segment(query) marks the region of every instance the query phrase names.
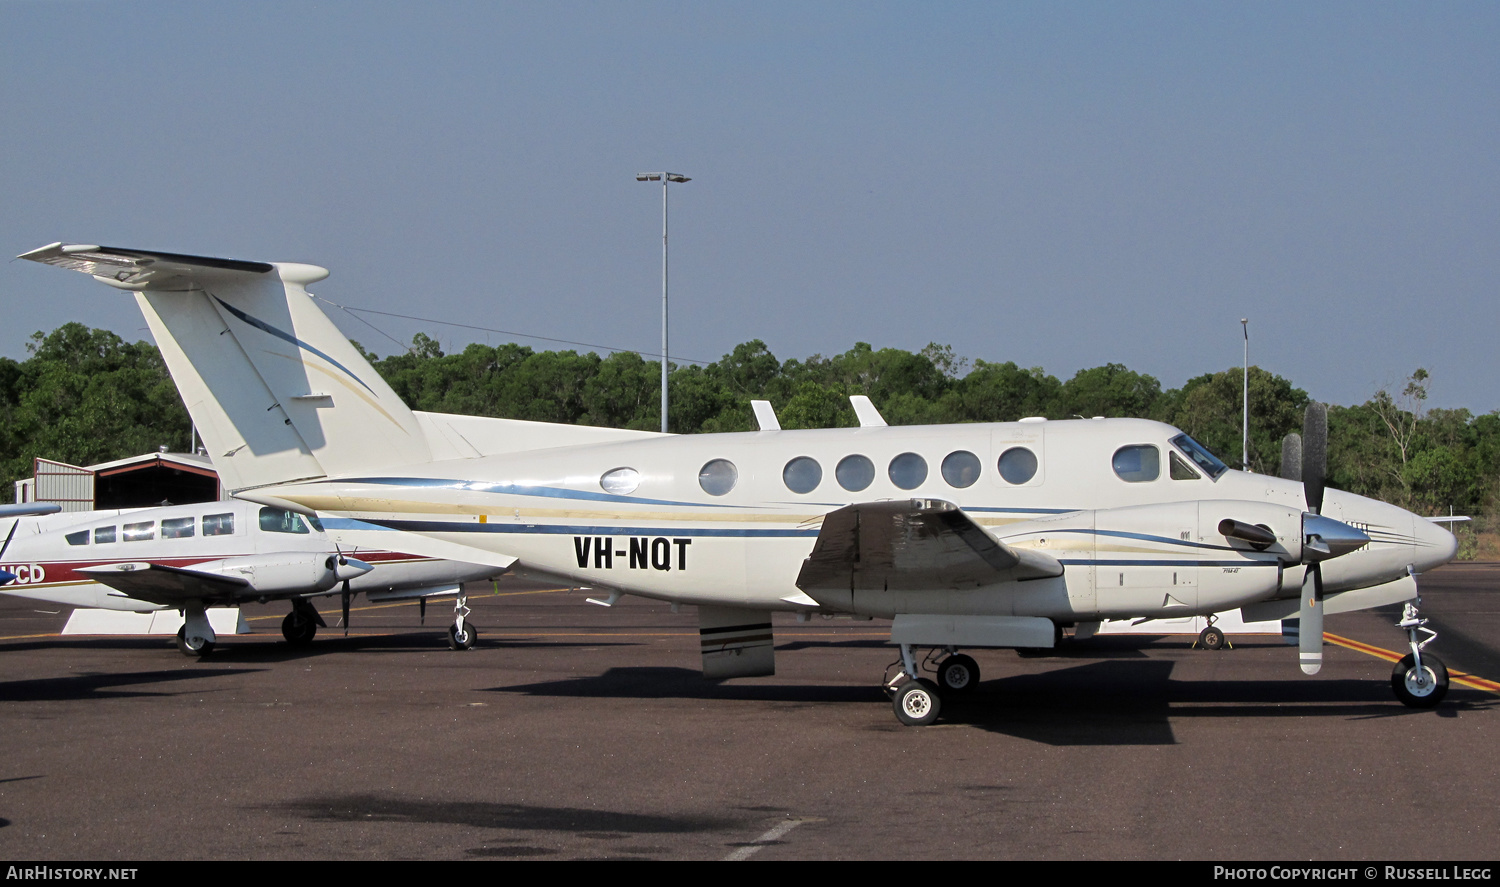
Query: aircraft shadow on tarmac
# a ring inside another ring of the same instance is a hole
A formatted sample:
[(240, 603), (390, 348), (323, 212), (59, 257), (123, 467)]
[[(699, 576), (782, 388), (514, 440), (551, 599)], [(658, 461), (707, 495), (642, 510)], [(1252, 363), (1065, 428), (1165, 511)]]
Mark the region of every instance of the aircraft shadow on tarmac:
[[(108, 698), (165, 697), (179, 695), (179, 691), (150, 691), (137, 688), (146, 685), (199, 680), (232, 675), (240, 677), (248, 673), (244, 668), (231, 669), (209, 668), (186, 670), (177, 668), (169, 670), (132, 672), (117, 674), (81, 674), (64, 677), (16, 680), (0, 682), (0, 702), (50, 702), (87, 700)], [(193, 693), (200, 693), (202, 689), (194, 689)]]
[[(1409, 709), (1390, 698), (1388, 685), (1370, 680), (1318, 680), (1185, 682), (1172, 680), (1173, 663), (1156, 660), (1120, 660), (1063, 666), (1043, 673), (1020, 674), (984, 680), (969, 697), (945, 696), (939, 725), (968, 726), (1055, 746), (1176, 745), (1171, 720), (1189, 718), (1239, 718), (1326, 717), (1347, 719), (1438, 716), (1464, 709), (1488, 708), (1497, 704), (1490, 695), (1453, 688), (1444, 707), (1435, 713)], [(889, 703), (878, 687), (866, 686), (767, 683), (765, 679), (742, 679), (731, 682), (706, 682), (696, 670), (667, 667), (621, 667), (593, 676), (492, 688), (491, 692), (554, 697), (733, 700), (804, 704), (878, 703), (882, 720), (889, 717)], [(905, 729), (891, 721), (890, 729)]]

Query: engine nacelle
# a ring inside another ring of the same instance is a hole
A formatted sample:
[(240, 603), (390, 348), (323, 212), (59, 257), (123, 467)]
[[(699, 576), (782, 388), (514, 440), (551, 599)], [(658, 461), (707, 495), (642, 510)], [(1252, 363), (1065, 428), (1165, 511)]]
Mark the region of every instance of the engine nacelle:
[(314, 594), (328, 590), (345, 578), (353, 578), (374, 568), (354, 558), (341, 557), (337, 552), (279, 552), (231, 557), (190, 566), (191, 571), (241, 578), (250, 584), (241, 594), (245, 597), (278, 596), (294, 594)]

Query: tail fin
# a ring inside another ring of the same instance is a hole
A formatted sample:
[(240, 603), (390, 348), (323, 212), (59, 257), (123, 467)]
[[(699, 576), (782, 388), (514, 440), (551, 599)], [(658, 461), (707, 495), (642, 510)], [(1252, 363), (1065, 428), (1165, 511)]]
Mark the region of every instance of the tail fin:
[(360, 473), (384, 467), (431, 461), (432, 452), (415, 416), (310, 298), (305, 287), (328, 276), (327, 270), (314, 265), (249, 262), (129, 249), (56, 243), (19, 257), (81, 271), (111, 286), (133, 291), (193, 420), (228, 491), (298, 480)]

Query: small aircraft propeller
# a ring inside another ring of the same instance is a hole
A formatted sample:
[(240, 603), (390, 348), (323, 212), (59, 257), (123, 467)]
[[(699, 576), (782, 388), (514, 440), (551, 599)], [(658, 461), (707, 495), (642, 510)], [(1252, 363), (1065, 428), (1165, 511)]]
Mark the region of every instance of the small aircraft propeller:
[[(1321, 516), (1325, 487), (1327, 440), (1327, 410), (1322, 403), (1310, 402), (1305, 413), (1303, 435), (1298, 446), (1304, 492), (1308, 514), (1303, 517), (1304, 552), (1303, 561), (1306, 566), (1299, 602), (1298, 646), (1300, 667), (1305, 674), (1312, 675), (1319, 672), (1322, 664), (1323, 624), (1324, 611), (1321, 560), (1336, 555), (1323, 541), (1323, 536), (1310, 531), (1324, 528), (1326, 533), (1332, 530), (1323, 526), (1329, 521)], [(1287, 447), (1283, 446), (1283, 460), (1285, 464)]]
[(351, 597), (349, 580), (345, 579), (342, 584), (342, 590), (341, 594), (342, 604), (342, 617), (344, 632), (344, 636), (347, 637), (349, 628), (349, 623), (350, 603)]

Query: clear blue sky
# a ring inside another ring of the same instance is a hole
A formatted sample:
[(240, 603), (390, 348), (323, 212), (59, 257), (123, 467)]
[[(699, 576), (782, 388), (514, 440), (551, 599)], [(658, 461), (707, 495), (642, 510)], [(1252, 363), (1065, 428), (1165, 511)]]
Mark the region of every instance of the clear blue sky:
[[(1251, 359), (1331, 403), (1359, 403), (1423, 365), (1433, 373), (1432, 406), (1500, 409), (1500, 3), (740, 3), (0, 2), (0, 244), (13, 255), (58, 239), (330, 267), (333, 276), (313, 290), (338, 303), (652, 352), (659, 348), (660, 187), (635, 182), (636, 171), (667, 169), (694, 177), (672, 191), (673, 353), (709, 361), (756, 337), (783, 359), (842, 352), (858, 341), (915, 350), (934, 340), (967, 357), (1041, 367), (1065, 379), (1081, 368), (1117, 361), (1175, 388), (1194, 375), (1240, 365), (1240, 317), (1251, 318)], [(73, 320), (146, 339), (131, 298), (50, 267), (0, 262), (1, 354), (22, 358), (28, 335)], [(506, 336), (372, 317), (397, 340), (424, 329), (450, 349)], [(398, 345), (345, 316), (344, 330), (382, 355)]]

